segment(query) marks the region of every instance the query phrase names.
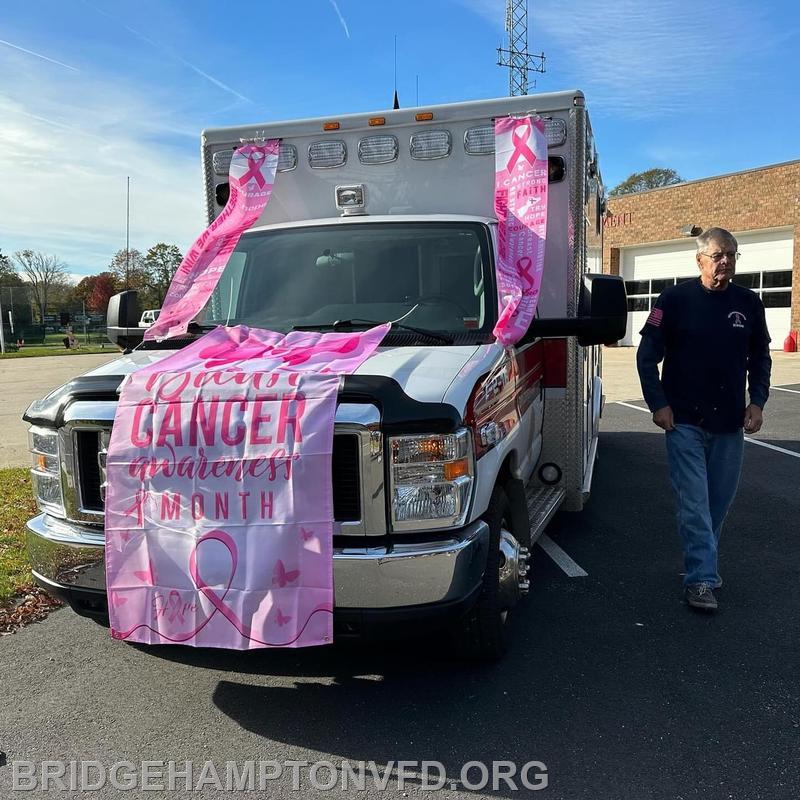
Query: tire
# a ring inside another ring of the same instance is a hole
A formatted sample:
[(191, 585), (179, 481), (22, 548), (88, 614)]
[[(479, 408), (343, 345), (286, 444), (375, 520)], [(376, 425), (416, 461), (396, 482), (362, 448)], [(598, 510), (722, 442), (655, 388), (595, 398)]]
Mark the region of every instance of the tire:
[(453, 634), (455, 649), (461, 658), (489, 661), (501, 658), (507, 649), (506, 609), (502, 608), (500, 600), (500, 535), (502, 526), (510, 530), (512, 518), (511, 505), (503, 487), (495, 486), (487, 509), (482, 518), (489, 525), (489, 549), (479, 597), (475, 604), (459, 622)]

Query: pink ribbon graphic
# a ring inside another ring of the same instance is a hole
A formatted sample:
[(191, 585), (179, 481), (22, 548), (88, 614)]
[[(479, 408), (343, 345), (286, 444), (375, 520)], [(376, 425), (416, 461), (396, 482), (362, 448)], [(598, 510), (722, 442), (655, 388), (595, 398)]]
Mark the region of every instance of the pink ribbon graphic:
[[(528, 141), (533, 129), (530, 118), (524, 118), (519, 125), (512, 128), (511, 135), (512, 143), (514, 147), (514, 151), (508, 161), (506, 168), (509, 173), (513, 172), (520, 157), (523, 157), (532, 167), (536, 161), (536, 156), (529, 146)], [(517, 132), (522, 128), (522, 133)]]
[(547, 150), (544, 121), (536, 116), (517, 119), (508, 117), (495, 120), (495, 211), (498, 221), (496, 264), (499, 316), (493, 332), (497, 341), (504, 346), (514, 345), (525, 334), (535, 314), (541, 285), (546, 240), (548, 175), (546, 158), (537, 158), (536, 153), (546, 154)]
[(189, 324), (201, 311), (211, 296), (240, 237), (260, 216), (271, 197), (279, 156), (280, 140), (272, 139), (261, 145), (245, 145), (234, 152), (229, 171), (230, 197), (223, 211), (198, 238), (186, 254), (170, 285), (158, 321), (144, 333), (144, 340), (161, 339), (185, 334)]
[(265, 154), (257, 151), (251, 151), (246, 153), (247, 163), (247, 171), (242, 177), (238, 178), (239, 186), (244, 187), (251, 180), (255, 180), (258, 188), (263, 189), (266, 187), (267, 183), (261, 171), (265, 158)]

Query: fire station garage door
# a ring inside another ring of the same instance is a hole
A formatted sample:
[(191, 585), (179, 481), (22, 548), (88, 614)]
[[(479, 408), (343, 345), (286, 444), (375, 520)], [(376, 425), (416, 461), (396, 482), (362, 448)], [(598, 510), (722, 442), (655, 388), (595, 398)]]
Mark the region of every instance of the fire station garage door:
[[(771, 348), (780, 349), (790, 329), (790, 317), (793, 247), (793, 237), (791, 228), (737, 234), (741, 256), (737, 266), (736, 282), (759, 293), (765, 306), (767, 323), (772, 339)], [(664, 289), (682, 279), (694, 278), (699, 274), (695, 259), (696, 247), (694, 239), (683, 239), (667, 243), (622, 249), (620, 262), (628, 296), (628, 323), (624, 345), (639, 345), (639, 332), (645, 323), (653, 302)]]

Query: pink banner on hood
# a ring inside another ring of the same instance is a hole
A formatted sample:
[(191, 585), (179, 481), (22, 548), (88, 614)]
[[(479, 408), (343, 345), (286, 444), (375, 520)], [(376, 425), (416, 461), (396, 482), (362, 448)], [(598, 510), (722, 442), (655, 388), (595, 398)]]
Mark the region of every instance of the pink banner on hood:
[(158, 319), (144, 334), (145, 340), (168, 338), (186, 333), (188, 325), (206, 304), (242, 234), (258, 219), (271, 197), (279, 157), (280, 139), (271, 139), (260, 145), (249, 144), (237, 149), (233, 155), (229, 170), (230, 197), (222, 212), (194, 243), (184, 258), (171, 283)]
[(496, 269), (499, 306), (499, 318), (494, 330), (495, 338), (504, 346), (513, 345), (524, 335), (535, 315), (541, 286), (545, 250), (548, 198), (548, 159), (544, 120), (537, 117), (500, 118), (495, 121), (495, 211), (498, 221)]
[(293, 332), (287, 335), (244, 327), (218, 328), (177, 353), (130, 376), (123, 388), (107, 454), (106, 535), (106, 579), (112, 637), (144, 643), (173, 643), (239, 649), (310, 646), (332, 642), (333, 580), (332, 544), (333, 514), (331, 459), (339, 374), (352, 372), (374, 352), (389, 329), (388, 324), (364, 332), (344, 333)]

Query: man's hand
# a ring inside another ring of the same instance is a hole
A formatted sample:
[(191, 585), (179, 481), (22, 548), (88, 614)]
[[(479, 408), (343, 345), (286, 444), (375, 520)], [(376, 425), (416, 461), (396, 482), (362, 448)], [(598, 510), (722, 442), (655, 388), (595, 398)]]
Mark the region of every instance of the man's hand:
[(670, 431), (674, 429), (673, 413), (670, 406), (666, 406), (653, 413), (653, 422), (659, 427), (666, 431)]
[(750, 404), (746, 409), (744, 419), (744, 430), (748, 433), (755, 433), (759, 431), (763, 424), (763, 413), (761, 408), (754, 404)]

